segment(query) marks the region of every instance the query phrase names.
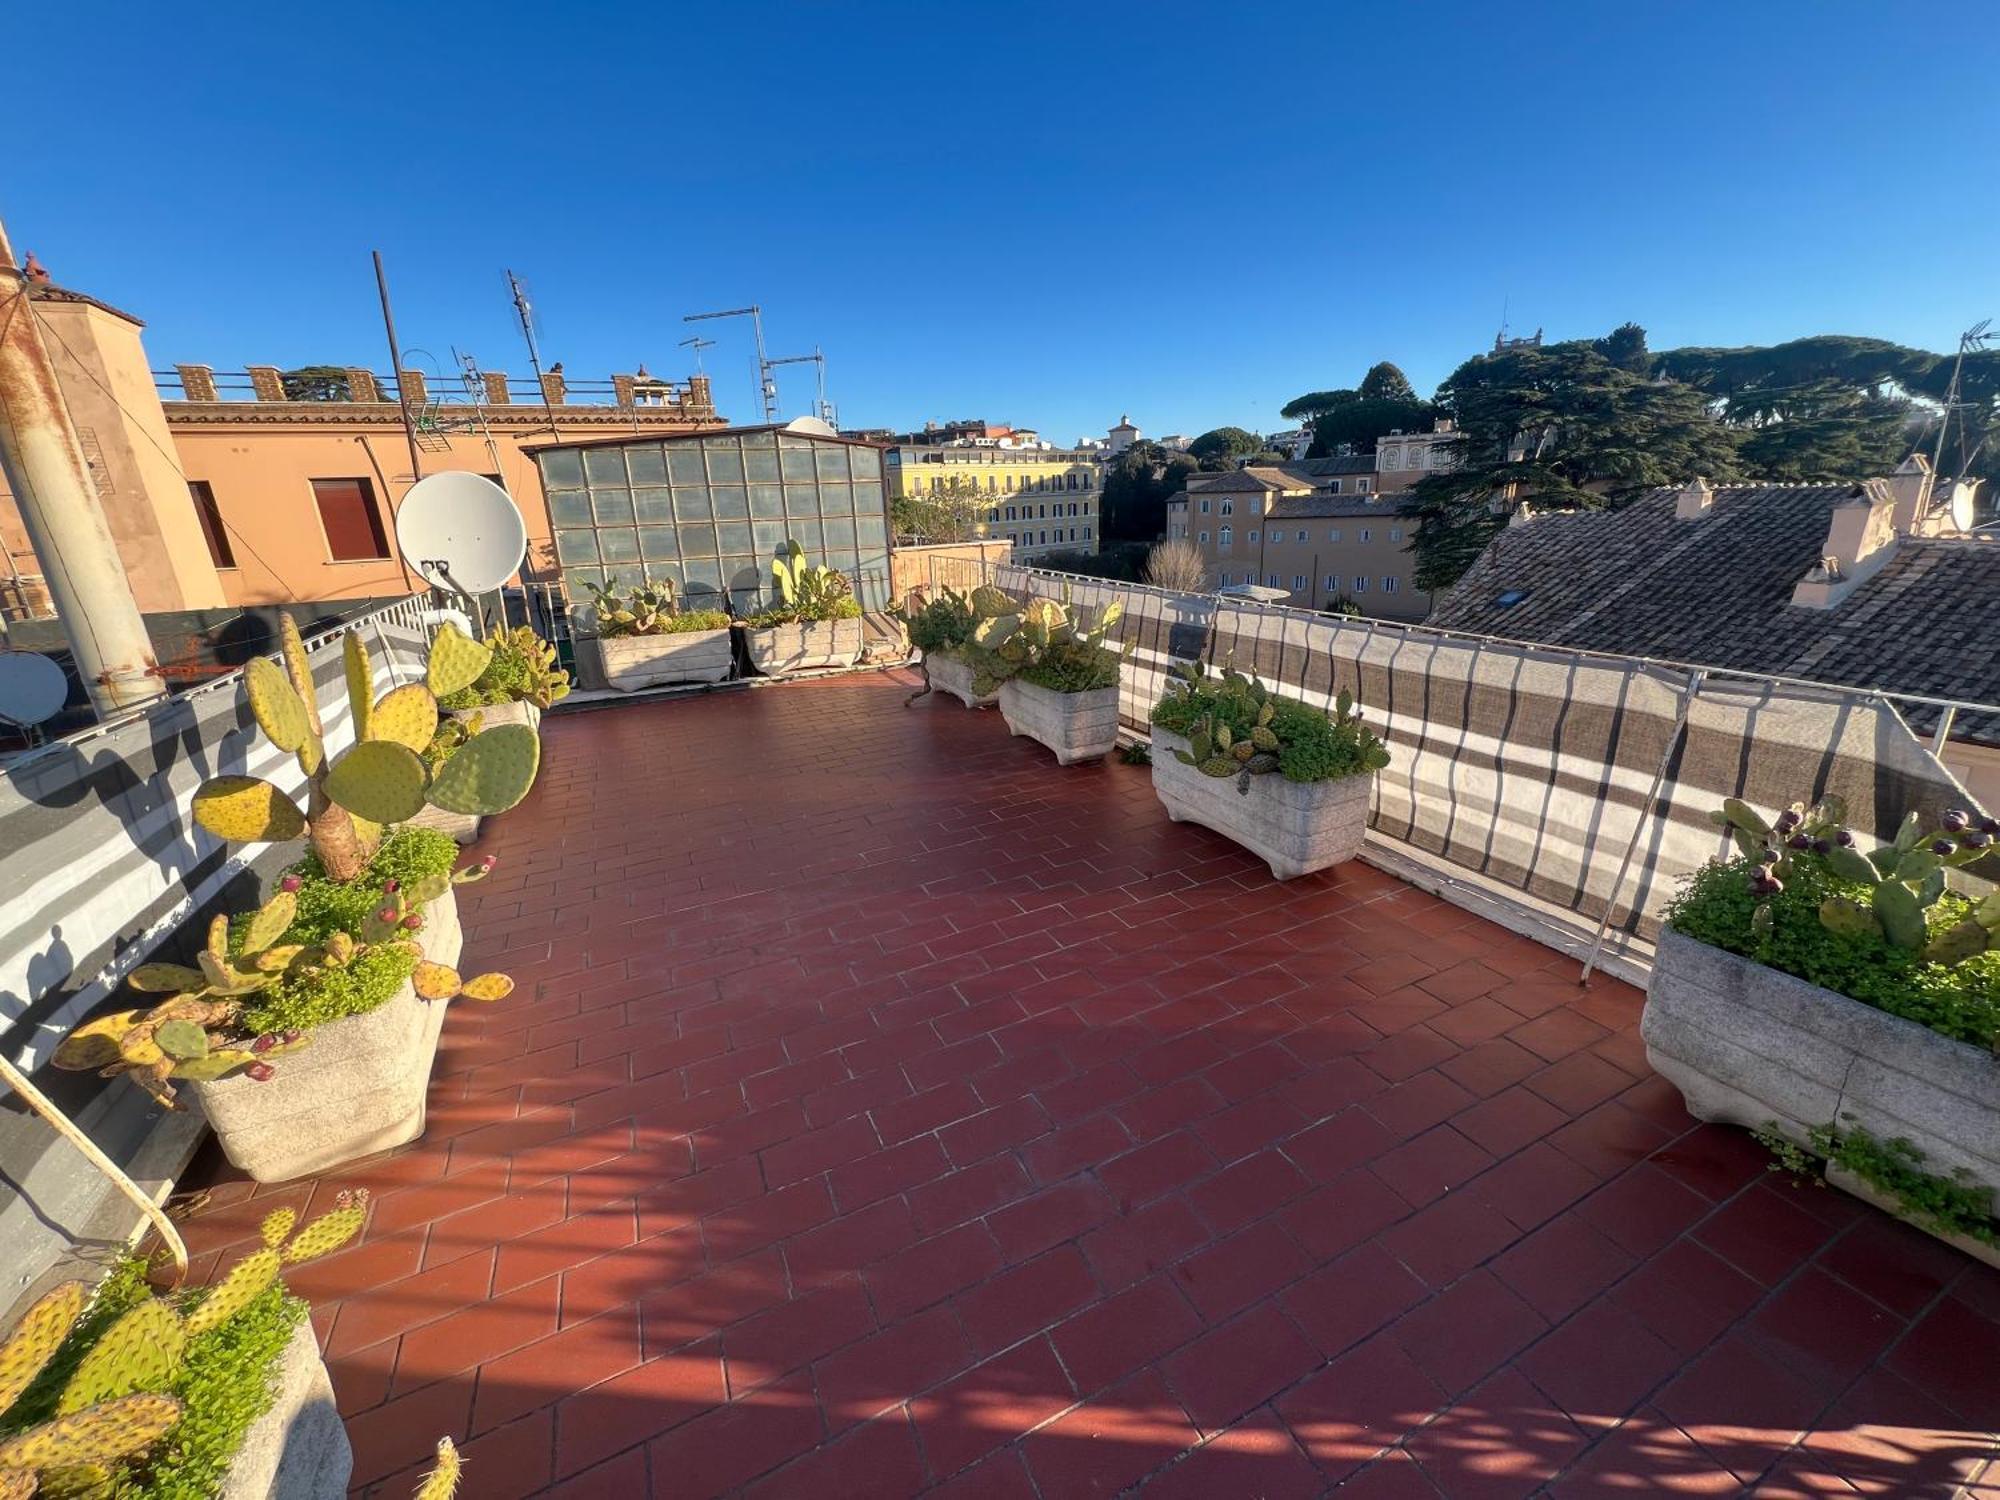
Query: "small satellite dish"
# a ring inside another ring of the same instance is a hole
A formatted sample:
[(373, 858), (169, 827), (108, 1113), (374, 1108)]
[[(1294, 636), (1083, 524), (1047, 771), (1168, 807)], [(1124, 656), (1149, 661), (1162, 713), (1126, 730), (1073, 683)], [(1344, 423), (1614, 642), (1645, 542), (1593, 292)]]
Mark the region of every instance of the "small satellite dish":
[(518, 571), (525, 557), (527, 536), (522, 516), (506, 492), (484, 476), (463, 472), (443, 472), (422, 479), (409, 490), (396, 514), (397, 542), (406, 562), (433, 584), (473, 595), (498, 588)]
[(1976, 491), (1973, 485), (1960, 481), (1954, 484), (1949, 504), (1949, 518), (1955, 530), (1962, 534), (1970, 534), (1976, 527)]
[(56, 714), (65, 705), (69, 690), (68, 679), (62, 668), (47, 656), (21, 651), (0, 651), (0, 718), (21, 726), (37, 724)]

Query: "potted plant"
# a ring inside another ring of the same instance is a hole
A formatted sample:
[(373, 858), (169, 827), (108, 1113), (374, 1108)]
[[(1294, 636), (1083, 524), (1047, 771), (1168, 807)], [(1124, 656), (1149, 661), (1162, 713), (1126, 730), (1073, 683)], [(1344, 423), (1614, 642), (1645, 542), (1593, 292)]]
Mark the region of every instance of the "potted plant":
[(996, 600), (981, 599), (972, 639), (974, 647), (988, 654), (1002, 680), (997, 701), (1012, 735), (1033, 737), (1052, 751), (1061, 765), (1100, 758), (1116, 747), (1119, 725), (1121, 647), (1106, 645), (1107, 633), (1123, 612), (1115, 600), (1089, 621), (1084, 611), (1073, 615), (1066, 602), (1034, 598), (1019, 603), (1009, 600), (1003, 613), (985, 614)]
[(729, 615), (717, 610), (680, 609), (671, 583), (663, 582), (626, 589), (613, 585), (591, 585), (596, 645), (607, 684), (624, 693), (666, 684), (720, 682), (731, 674), (734, 659)]
[(305, 1303), (288, 1293), (282, 1270), (329, 1253), (353, 1239), (365, 1217), (366, 1194), (356, 1192), (295, 1233), (296, 1211), (282, 1208), (263, 1220), (261, 1245), (209, 1288), (155, 1295), (137, 1258), (120, 1262), (93, 1294), (80, 1280), (60, 1284), (31, 1304), (0, 1348), (0, 1496), (215, 1496), (222, 1500), (337, 1500), (345, 1494), (353, 1459)]
[(752, 666), (767, 675), (852, 666), (863, 649), (862, 613), (845, 576), (823, 565), (807, 566), (801, 546), (793, 540), (771, 566), (780, 602), (745, 619), (745, 643)]
[(1198, 662), (1176, 667), (1167, 692), (1153, 712), (1152, 784), (1173, 821), (1194, 821), (1228, 836), (1265, 860), (1277, 880), (1289, 879), (1354, 858), (1365, 837), (1373, 775), (1389, 763), (1389, 753), (1342, 690), (1331, 713), (1270, 692), (1254, 679), (1230, 669), (1214, 677)]
[(542, 713), (570, 692), (570, 678), (557, 664), (557, 648), (542, 639), (527, 625), (490, 633), (484, 642), (491, 654), (487, 666), (473, 683), (439, 698), (440, 707), (453, 718), (464, 718), (478, 712), (485, 727), (521, 722), (538, 729)]
[[(1844, 1169), (1830, 1180), (1875, 1177), (1874, 1186), (1920, 1211), (1926, 1194), (1909, 1191), (1910, 1174), (1991, 1196), (2000, 1179), (2000, 894), (1952, 887), (1992, 852), (2000, 820), (1952, 810), (1934, 828), (1913, 812), (1890, 842), (1872, 849), (1848, 826), (1838, 798), (1793, 805), (1771, 820), (1734, 798), (1712, 817), (1734, 842), (1735, 853), (1695, 872), (1669, 906), (1649, 985), (1641, 1030), (1652, 1066), (1677, 1086), (1696, 1117), (1737, 1123), (1830, 1157)], [(1870, 1149), (1828, 1150), (1838, 1140), (1886, 1142), (1899, 1164)]]
[[(476, 709), (443, 717), (421, 756), (434, 781), (449, 759), (486, 725), (486, 710)], [(408, 826), (436, 830), (463, 846), (476, 840), (483, 823), (482, 815), (427, 805), (408, 822)], [(532, 705), (522, 699), (504, 706), (508, 708), (532, 709)], [(507, 722), (526, 723), (532, 728), (538, 723), (518, 716)]]
[(918, 588), (892, 613), (906, 626), (912, 645), (922, 653), (920, 668), (927, 684), (915, 697), (937, 689), (955, 696), (970, 709), (996, 704), (1005, 669), (989, 652), (973, 643), (973, 632), (980, 620), (1018, 612), (1016, 602), (998, 590), (984, 585), (968, 595), (947, 587), (933, 597)]

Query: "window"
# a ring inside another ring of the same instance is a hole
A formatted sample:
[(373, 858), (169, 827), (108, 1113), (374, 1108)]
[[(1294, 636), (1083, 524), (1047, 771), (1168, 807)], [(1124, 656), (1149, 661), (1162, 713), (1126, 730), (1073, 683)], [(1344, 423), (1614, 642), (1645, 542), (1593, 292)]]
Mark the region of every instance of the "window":
[(391, 556), (370, 481), (363, 478), (313, 479), (311, 483), (330, 557), (335, 561), (382, 560)]
[(1300, 543), (1305, 543), (1308, 539), (1308, 531), (1302, 528), (1297, 531), (1296, 540)]
[(1044, 519), (1048, 518), (1049, 512), (1047, 504), (1040, 505), (1040, 518)]
[(1294, 575), (1292, 582), (1292, 591), (1296, 593), (1305, 591), (1307, 585), (1307, 579), (1305, 575)]
[(1233, 514), (1233, 501), (1225, 498), (1221, 503), (1220, 513), (1226, 515)]
[(1200, 510), (1202, 514), (1209, 514), (1211, 503), (1209, 499), (1205, 498), (1200, 501)]
[(996, 509), (988, 511), (988, 517), (989, 523), (997, 523), (1000, 518), (1000, 512)]
[(1201, 544), (1205, 546), (1209, 540), (1209, 532), (1205, 530), (1201, 530), (1198, 534), (1198, 539)]
[[(1091, 526), (1086, 524), (1082, 529), (1083, 539), (1087, 541), (1091, 539), (1092, 533)], [(1182, 535), (1185, 536), (1185, 528), (1182, 528)]]
[(1092, 476), (1087, 470), (1082, 477), (1082, 487), (1086, 492), (1092, 488)]
[(1390, 542), (1401, 542), (1404, 538), (1404, 534), (1402, 528), (1398, 527), (1391, 527), (1388, 534)]
[(1252, 529), (1247, 534), (1247, 543), (1256, 543), (1259, 539), (1259, 535), (1258, 530)]
[(219, 509), (209, 481), (190, 480), (189, 488), (213, 565), (218, 568), (234, 568), (236, 564)]
[(1219, 587), (1226, 587), (1230, 585), (1230, 574), (1226, 571), (1219, 573)]
[(1367, 544), (1371, 539), (1371, 528), (1362, 528), (1360, 532), (1360, 541)]
[(1233, 530), (1229, 525), (1223, 525), (1218, 534), (1219, 546), (1226, 549), (1232, 545), (1233, 535)]
[(1078, 475), (1073, 472), (1067, 475), (1067, 488), (1072, 491), (1078, 489)]
[(1329, 484), (1329, 493), (1336, 495), (1342, 493), (1341, 486), (1342, 482), (1338, 479), (1332, 479)]
[(1356, 493), (1367, 493), (1370, 491), (1371, 483), (1370, 479), (1366, 477), (1361, 477), (1356, 480)]
[(1365, 593), (1368, 588), (1369, 579), (1365, 576), (1356, 576), (1354, 580), (1354, 592), (1359, 593)]
[(1267, 581), (1266, 586), (1274, 589), (1279, 587), (1279, 575), (1275, 573), (1271, 573), (1267, 575)]
[(1072, 527), (1073, 528), (1069, 528), (1069, 535), (1068, 539), (1073, 542), (1077, 540), (1077, 529)]
[(1333, 543), (1339, 543), (1341, 539), (1341, 533), (1339, 528), (1336, 527), (1329, 530), (1329, 541)]
[(1079, 513), (1079, 507), (1077, 502), (1071, 502), (1069, 505), (1069, 516), (1076, 517)]
[(1393, 576), (1385, 576), (1382, 580), (1383, 591), (1387, 593), (1393, 593), (1397, 591), (1398, 585), (1398, 579)]
[(1042, 530), (1039, 535), (1039, 545), (1047, 545), (1048, 541), (1048, 531)]
[(1325, 585), (1326, 590), (1330, 592), (1337, 592), (1339, 588), (1339, 576), (1334, 574), (1330, 574), (1326, 576)]

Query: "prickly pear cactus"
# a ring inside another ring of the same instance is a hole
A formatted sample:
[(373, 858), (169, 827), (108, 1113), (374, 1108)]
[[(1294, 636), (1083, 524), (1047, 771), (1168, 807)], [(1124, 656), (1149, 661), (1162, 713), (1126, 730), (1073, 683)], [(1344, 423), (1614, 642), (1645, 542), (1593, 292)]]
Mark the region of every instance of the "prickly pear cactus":
[(297, 1221), (297, 1211), (287, 1206), (267, 1215), (260, 1225), (260, 1240), (265, 1248), (279, 1248), (290, 1235)]
[(232, 775), (213, 777), (195, 792), (191, 809), (198, 825), (229, 842), (285, 842), (307, 833), (307, 818), (292, 798), (274, 784), (254, 777)]
[(463, 986), (458, 972), (452, 967), (426, 959), (418, 964), (412, 974), (411, 982), (418, 996), (427, 1001), (448, 1001), (459, 993)]
[(166, 1395), (145, 1393), (130, 1395), (45, 1422), (0, 1443), (0, 1471), (23, 1468), (32, 1472), (90, 1464), (110, 1463), (144, 1453), (168, 1433), (182, 1416), (182, 1403)]
[(413, 1500), (452, 1500), (456, 1493), (461, 1473), (462, 1461), (451, 1439), (446, 1437), (439, 1440), (436, 1450), (434, 1468), (423, 1478)]
[(372, 668), (367, 647), (358, 630), (349, 630), (343, 637), (343, 669), (356, 740), (370, 738), (369, 723), (373, 705)]
[(301, 1264), (333, 1252), (353, 1239), (365, 1222), (368, 1199), (365, 1189), (339, 1195), (336, 1207), (305, 1225), (282, 1249), (282, 1261), (288, 1265)]
[(275, 1282), (281, 1266), (281, 1255), (277, 1249), (265, 1248), (252, 1253), (236, 1264), (224, 1278), (212, 1288), (185, 1321), (189, 1336), (198, 1336), (232, 1319)]
[(429, 789), (428, 800), (437, 807), (463, 814), (488, 815), (506, 810), (518, 804), (530, 791), (539, 769), (540, 740), (533, 728), (520, 724), (495, 726), (471, 739), (447, 760)]
[(406, 745), (386, 740), (371, 740), (355, 745), (329, 768), (325, 784), (326, 794), (341, 807), (377, 823), (387, 824), (407, 821), (423, 809), (428, 775), (420, 755)]
[(438, 729), (439, 713), (437, 698), (425, 684), (411, 683), (393, 689), (378, 700), (370, 711), (366, 739), (397, 742), (421, 754)]
[(510, 976), (496, 972), (483, 973), (463, 982), (459, 993), (466, 999), (483, 1002), (491, 1002), (503, 999), (512, 993), (515, 986), (514, 981)]
[(57, 1413), (67, 1415), (112, 1399), (136, 1393), (167, 1390), (181, 1364), (188, 1334), (180, 1319), (166, 1303), (150, 1297), (131, 1308), (112, 1325), (84, 1357), (59, 1397)]
[(0, 1413), (10, 1408), (55, 1353), (85, 1305), (90, 1290), (81, 1280), (61, 1283), (39, 1298), (26, 1312), (0, 1349)]
[(437, 698), (443, 698), (473, 685), (487, 668), (492, 656), (491, 648), (469, 637), (448, 621), (438, 632), (432, 643), (427, 670), (427, 688)]

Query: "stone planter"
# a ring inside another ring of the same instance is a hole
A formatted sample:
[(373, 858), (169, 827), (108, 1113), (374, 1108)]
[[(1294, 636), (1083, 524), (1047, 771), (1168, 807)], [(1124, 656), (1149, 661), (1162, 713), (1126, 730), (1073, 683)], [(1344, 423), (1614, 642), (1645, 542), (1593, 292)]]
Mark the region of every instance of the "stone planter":
[(1189, 749), (1187, 738), (1156, 727), (1152, 732), (1152, 777), (1154, 788), (1173, 822), (1195, 822), (1231, 838), (1267, 862), (1275, 879), (1285, 880), (1342, 863), (1358, 855), (1365, 837), (1374, 775), (1368, 774), (1307, 783), (1289, 781), (1275, 772), (1251, 777), (1248, 793), (1238, 792), (1238, 778), (1213, 778), (1180, 761), (1174, 752)]
[[(275, 1077), (263, 1084), (242, 1075), (213, 1082), (188, 1082), (178, 1086), (207, 1119), (230, 1162), (259, 1182), (280, 1182), (320, 1172), (358, 1157), (404, 1144), (423, 1134), (427, 1087), (447, 1005), (423, 1001), (407, 981), (386, 1003), (365, 1014), (330, 1023), (311, 1032), (308, 1045), (277, 1060)], [(454, 890), (427, 907), (419, 944), (433, 961), (455, 965), (463, 943)]]
[(460, 845), (470, 844), (477, 839), (483, 820), (482, 815), (457, 813), (427, 804), (416, 816), (408, 820), (406, 826), (422, 828), (444, 833)]
[(1987, 1050), (1941, 1036), (1925, 1027), (1667, 929), (1661, 935), (1640, 1029), (1651, 1065), (1679, 1089), (1692, 1115), (1760, 1130), (1768, 1125), (1803, 1145), (1814, 1127), (1856, 1125), (1882, 1140), (1905, 1137), (1923, 1154), (1926, 1170), (1946, 1175), (1963, 1167), (1974, 1181), (2000, 1190), (2000, 1060)]
[(981, 695), (974, 692), (972, 668), (956, 655), (948, 652), (925, 654), (924, 669), (932, 689), (955, 696), (969, 708), (983, 708), (999, 702), (999, 691)]
[(277, 1359), (270, 1378), (275, 1391), (271, 1407), (250, 1426), (218, 1492), (218, 1500), (339, 1500), (345, 1496), (352, 1467), (352, 1451), (336, 1407), (333, 1389), (310, 1319), (303, 1320)]
[(610, 688), (625, 692), (674, 683), (713, 683), (725, 680), (731, 673), (734, 657), (729, 628), (673, 634), (600, 638), (596, 643), (604, 676)]
[(1032, 737), (1051, 750), (1061, 765), (1103, 757), (1116, 747), (1119, 725), (1119, 686), (1066, 694), (1015, 679), (1003, 683), (998, 694), (999, 707), (1012, 735)]
[(536, 705), (524, 699), (510, 702), (467, 709), (448, 710), (449, 716), (456, 719), (468, 720), (476, 716), (480, 717), (482, 730), (509, 724), (524, 724), (538, 731), (543, 711)]
[(744, 633), (749, 659), (756, 670), (768, 676), (812, 670), (850, 667), (861, 657), (864, 641), (862, 620), (854, 619), (746, 628)]

